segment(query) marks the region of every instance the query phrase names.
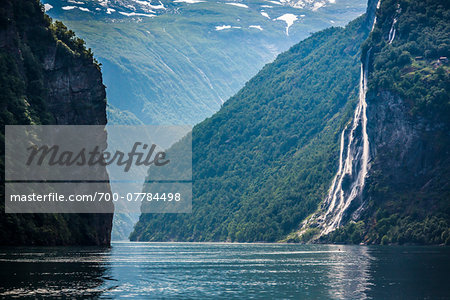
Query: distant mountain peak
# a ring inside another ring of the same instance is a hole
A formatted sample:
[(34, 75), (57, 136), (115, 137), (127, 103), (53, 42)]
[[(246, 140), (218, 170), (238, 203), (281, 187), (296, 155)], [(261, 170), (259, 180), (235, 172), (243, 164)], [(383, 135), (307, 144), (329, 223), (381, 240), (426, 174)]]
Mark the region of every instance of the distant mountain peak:
[(293, 7), (298, 8), (306, 9), (310, 9), (314, 11), (319, 9), (327, 5), (336, 3), (336, 0), (290, 0), (292, 1), (286, 0), (280, 0), (280, 2), (285, 3)]
[(336, 0), (265, 0), (257, 1), (239, 0), (241, 1), (227, 0), (212, 1), (208, 0), (63, 0), (59, 1), (47, 0), (42, 0), (45, 5), (46, 12), (52, 9), (61, 8), (66, 11), (79, 11), (88, 13), (101, 14), (111, 17), (128, 17), (132, 16), (145, 17), (153, 17), (184, 6), (203, 3), (212, 4), (214, 3), (234, 6), (238, 9), (267, 9), (287, 7), (306, 10), (316, 11), (324, 7), (331, 5), (336, 4)]

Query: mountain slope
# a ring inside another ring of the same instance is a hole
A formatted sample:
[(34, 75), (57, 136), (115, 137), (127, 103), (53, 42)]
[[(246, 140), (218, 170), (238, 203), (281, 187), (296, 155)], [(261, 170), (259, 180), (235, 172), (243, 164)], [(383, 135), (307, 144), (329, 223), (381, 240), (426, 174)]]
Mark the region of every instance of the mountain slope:
[(0, 241), (0, 245), (109, 245), (112, 222), (112, 214), (5, 214), (4, 198), (5, 184), (5, 146), (5, 125), (52, 124), (68, 125), (85, 124), (99, 125), (106, 124), (106, 95), (99, 66), (95, 61), (90, 50), (86, 49), (82, 40), (75, 37), (73, 32), (69, 30), (60, 22), (52, 23), (50, 18), (43, 13), (43, 8), (37, 0), (4, 0), (0, 7), (0, 98), (1, 148), (1, 168)]
[(359, 46), (367, 36), (368, 30), (365, 17), (360, 17), (345, 28), (331, 28), (312, 35), (281, 55), (272, 63), (267, 65), (234, 96), (225, 103), (220, 111), (193, 128), (193, 214), (175, 214), (169, 215), (143, 214), (131, 236), (131, 240), (160, 241), (174, 240), (181, 241), (278, 241), (294, 230), (306, 216), (313, 212), (325, 194), (337, 161), (339, 132), (348, 121), (357, 97)]
[(333, 25), (343, 25), (364, 12), (365, 0), (352, 1), (342, 0), (315, 9), (313, 1), (302, 8), (294, 8), (287, 2), (277, 4), (262, 0), (249, 0), (236, 2), (224, 1), (204, 1), (195, 3), (167, 0), (160, 2), (126, 0), (102, 1), (88, 1), (44, 0), (49, 8), (48, 12), (52, 17), (63, 21), (85, 39), (103, 65), (108, 96), (108, 103), (115, 108), (110, 115), (121, 110), (133, 115), (146, 124), (195, 124), (210, 116), (220, 108), (224, 101), (234, 94), (268, 62), (272, 61), (278, 53), (286, 50), (295, 43), (309, 36), (310, 32), (314, 32)]

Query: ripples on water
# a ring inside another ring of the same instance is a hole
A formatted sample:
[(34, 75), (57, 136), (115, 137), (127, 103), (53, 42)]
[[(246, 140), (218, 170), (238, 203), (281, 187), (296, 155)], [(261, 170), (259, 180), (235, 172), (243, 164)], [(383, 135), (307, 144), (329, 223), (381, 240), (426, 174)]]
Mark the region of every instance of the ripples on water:
[(342, 299), (387, 298), (448, 298), (450, 255), (449, 247), (379, 247), (324, 245), (263, 244), (139, 243), (114, 243), (111, 248), (78, 247), (32, 248), (0, 248), (0, 297), (47, 296), (118, 298), (126, 297), (145, 298), (208, 298), (212, 297), (233, 298), (327, 298)]

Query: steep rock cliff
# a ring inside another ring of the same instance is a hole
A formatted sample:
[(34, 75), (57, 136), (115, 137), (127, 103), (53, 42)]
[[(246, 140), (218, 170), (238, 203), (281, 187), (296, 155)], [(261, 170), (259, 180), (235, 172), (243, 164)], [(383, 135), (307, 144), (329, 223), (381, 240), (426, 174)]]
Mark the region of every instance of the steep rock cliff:
[[(43, 6), (36, 0), (7, 0), (1, 2), (0, 9), (0, 95), (0, 121), (2, 125), (32, 124), (87, 125), (99, 125), (106, 124), (106, 95), (99, 66), (93, 57), (91, 51), (86, 49), (82, 40), (78, 38), (60, 22), (52, 23), (51, 19), (43, 13)], [(109, 245), (112, 222), (112, 214), (4, 214), (4, 125), (1, 131), (1, 192), (2, 200), (0, 206), (0, 245)]]

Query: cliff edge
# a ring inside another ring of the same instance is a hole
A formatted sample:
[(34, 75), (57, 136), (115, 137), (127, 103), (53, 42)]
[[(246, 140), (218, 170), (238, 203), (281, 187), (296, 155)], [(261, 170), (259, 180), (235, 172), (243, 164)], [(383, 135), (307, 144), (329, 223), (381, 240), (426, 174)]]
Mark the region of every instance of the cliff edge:
[(38, 0), (4, 0), (0, 6), (0, 96), (1, 148), (1, 175), (2, 179), (0, 213), (0, 245), (109, 245), (112, 226), (112, 214), (4, 214), (4, 135), (5, 125), (48, 125), (52, 124), (65, 125), (106, 125), (106, 94), (99, 65), (93, 57), (91, 50), (86, 48), (83, 40), (75, 36), (74, 32), (68, 29), (60, 22), (54, 22), (44, 13), (44, 9)]

